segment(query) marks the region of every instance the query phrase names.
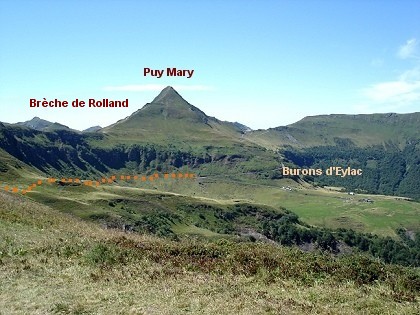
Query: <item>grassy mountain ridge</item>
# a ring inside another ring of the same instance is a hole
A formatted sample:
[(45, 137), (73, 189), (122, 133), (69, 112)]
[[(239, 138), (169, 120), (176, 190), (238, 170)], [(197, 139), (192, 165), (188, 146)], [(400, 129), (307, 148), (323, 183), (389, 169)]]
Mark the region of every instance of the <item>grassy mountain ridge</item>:
[[(244, 147), (238, 144), (232, 145), (232, 147), (216, 146), (207, 146), (194, 149), (188, 148), (180, 149), (177, 145), (139, 143), (133, 144), (112, 144), (112, 136), (101, 132), (87, 133), (79, 133), (63, 130), (57, 130), (53, 132), (43, 132), (23, 127), (11, 126), (0, 129), (0, 148), (29, 166), (34, 167), (47, 176), (65, 177), (74, 176), (79, 176), (83, 178), (103, 176), (101, 174), (118, 172), (137, 173), (160, 171), (170, 172), (182, 167), (193, 168), (198, 172), (202, 169), (207, 174), (213, 173), (236, 174), (249, 171), (256, 171), (275, 168), (278, 164), (276, 160), (276, 154), (256, 146)], [(258, 160), (264, 160), (264, 165), (259, 164)], [(0, 174), (0, 179), (7, 174)]]
[(420, 112), (407, 114), (397, 114), (393, 113), (381, 114), (347, 115), (337, 114), (313, 116), (306, 117), (299, 121), (287, 126), (254, 131), (246, 134), (246, 136), (249, 140), (267, 147), (273, 148), (277, 148), (287, 145), (298, 147), (329, 146), (333, 145), (338, 146), (349, 144), (360, 147), (364, 147), (377, 145), (381, 145), (385, 147), (390, 144), (403, 149), (405, 145), (411, 141), (420, 139)]

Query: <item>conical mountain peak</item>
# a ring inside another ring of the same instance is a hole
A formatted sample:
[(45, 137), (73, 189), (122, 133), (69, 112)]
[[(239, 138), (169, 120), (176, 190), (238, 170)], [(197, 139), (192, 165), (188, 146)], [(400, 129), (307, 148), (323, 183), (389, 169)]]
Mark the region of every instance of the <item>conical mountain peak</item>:
[(175, 132), (174, 128), (179, 128), (179, 123), (182, 122), (184, 127), (193, 124), (203, 124), (208, 126), (208, 120), (210, 119), (206, 114), (196, 107), (190, 104), (171, 86), (166, 86), (151, 103), (147, 103), (144, 107), (138, 110), (128, 117), (110, 126), (103, 129), (103, 132), (121, 130), (129, 130), (133, 133), (133, 130), (142, 130), (147, 129), (151, 131), (156, 130), (156, 126), (160, 126), (160, 132), (167, 129), (169, 134)]
[(184, 100), (180, 94), (172, 87), (170, 86), (165, 87), (160, 93), (152, 102), (153, 103), (159, 103), (167, 105), (169, 104), (173, 104), (181, 102), (188, 103), (188, 102)]
[(139, 115), (162, 117), (166, 120), (169, 119), (184, 119), (185, 121), (196, 122), (202, 122), (207, 123), (208, 118), (206, 114), (196, 107), (187, 102), (173, 87), (167, 85), (152, 102), (147, 104), (140, 110), (133, 115)]
[(173, 145), (175, 142), (179, 147), (191, 149), (191, 145), (194, 143), (200, 146), (204, 144), (213, 145), (221, 140), (235, 143), (243, 139), (238, 140), (238, 135), (244, 133), (236, 124), (221, 121), (213, 117), (207, 116), (203, 111), (187, 102), (172, 86), (166, 86), (152, 102), (148, 103), (128, 117), (100, 130), (101, 133), (112, 134), (113, 138), (130, 139), (134, 141), (145, 141), (149, 143), (168, 144)]

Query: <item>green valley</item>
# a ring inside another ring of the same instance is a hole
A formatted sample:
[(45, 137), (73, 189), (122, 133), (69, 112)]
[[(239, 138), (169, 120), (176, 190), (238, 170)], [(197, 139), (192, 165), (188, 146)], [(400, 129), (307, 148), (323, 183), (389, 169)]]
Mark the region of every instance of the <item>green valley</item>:
[[(7, 289), (2, 294), (8, 298), (16, 286), (30, 285), (51, 273), (59, 275), (43, 293), (30, 291), (34, 298), (51, 291), (65, 276), (86, 287), (89, 294), (98, 294), (94, 284), (109, 281), (115, 289), (127, 282), (135, 289), (147, 282), (153, 283), (149, 290), (162, 290), (162, 284), (182, 275), (182, 280), (198, 288), (204, 276), (210, 282), (224, 276), (229, 287), (210, 295), (216, 299), (240, 282), (242, 289), (238, 290), (237, 303), (244, 303), (242, 296), (263, 294), (260, 300), (269, 303), (270, 297), (278, 296), (290, 312), (320, 311), (325, 302), (321, 292), (333, 292), (338, 285), (337, 309), (359, 296), (360, 303), (379, 313), (387, 307), (414, 314), (419, 293), (420, 231), (420, 157), (419, 114), (336, 115), (308, 117), (292, 125), (265, 130), (251, 130), (242, 124), (222, 121), (209, 116), (183, 99), (172, 87), (166, 87), (154, 100), (124, 119), (104, 128), (97, 127), (81, 132), (37, 118), (20, 124), (0, 124), (0, 184), (2, 204), (0, 220), (2, 237), (0, 263), (3, 274), (15, 274), (17, 278), (5, 277), (1, 285)], [(87, 312), (99, 303), (81, 299), (79, 304), (68, 304), (78, 294), (67, 288), (62, 299), (37, 303), (32, 307), (53, 312)], [(282, 166), (301, 169), (312, 168), (326, 169), (331, 166), (359, 168), (364, 172), (359, 176), (283, 176)], [(195, 173), (194, 179), (114, 180), (95, 186), (83, 185), (85, 180), (95, 181), (116, 174), (150, 176), (156, 173)], [(56, 181), (38, 186), (24, 195), (13, 193), (9, 187), (25, 187), (38, 180), (44, 181), (55, 176)], [(275, 283), (285, 283), (292, 290), (287, 295), (277, 291)], [(168, 294), (168, 299), (185, 299), (186, 291)], [(385, 292), (384, 305), (368, 302)], [(309, 305), (303, 301), (314, 294), (322, 296)], [(301, 298), (292, 298), (300, 285), (304, 288)], [(59, 179), (77, 177), (82, 181), (69, 183)], [(121, 291), (125, 299), (130, 299), (131, 289)], [(3, 307), (14, 309), (13, 303), (3, 302)], [(103, 307), (114, 310), (110, 303), (103, 303)], [(142, 303), (132, 301), (133, 305), (142, 309)], [(151, 292), (147, 291), (149, 302), (154, 299)], [(215, 311), (218, 306), (205, 302)], [(21, 277), (32, 277), (26, 283)], [(206, 309), (201, 303), (197, 310)], [(394, 303), (404, 301), (404, 306)]]

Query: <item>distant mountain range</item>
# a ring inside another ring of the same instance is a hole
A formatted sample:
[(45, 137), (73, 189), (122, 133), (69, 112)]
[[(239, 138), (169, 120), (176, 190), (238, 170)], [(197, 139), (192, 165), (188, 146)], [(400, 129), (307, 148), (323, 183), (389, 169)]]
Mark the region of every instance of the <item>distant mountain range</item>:
[[(307, 117), (291, 125), (263, 130), (253, 130), (237, 122), (227, 122), (209, 116), (185, 100), (171, 87), (166, 87), (154, 100), (124, 119), (104, 128), (98, 126), (79, 132), (61, 124), (48, 122), (37, 117), (29, 121), (15, 124), (0, 124), (0, 167), (3, 171), (0, 176), (19, 175), (22, 169), (58, 175), (101, 174), (117, 170), (160, 170), (164, 168), (180, 168), (184, 166), (194, 168), (203, 175), (214, 174), (249, 180), (275, 181), (283, 177), (280, 171), (281, 163), (296, 167), (324, 167), (335, 165), (360, 167), (366, 170), (364, 177), (345, 180), (330, 177), (310, 178), (294, 177), (293, 180), (302, 180), (315, 184), (330, 184), (377, 193), (396, 194), (420, 198), (420, 185), (417, 179), (420, 172), (420, 113), (404, 114), (340, 115), (327, 115)], [(20, 169), (13, 165), (18, 162)]]
[(17, 124), (14, 125), (27, 127), (40, 131), (52, 131), (60, 129), (68, 130), (72, 130), (67, 126), (63, 125), (56, 122), (52, 122), (42, 119), (38, 117), (34, 117), (34, 118), (28, 121), (15, 123)]
[[(52, 122), (42, 119), (38, 117), (35, 117), (30, 120), (23, 122), (19, 122), (12, 125), (28, 127), (39, 131), (48, 131), (61, 130), (59, 129), (66, 130), (72, 130), (76, 132), (78, 131), (73, 129), (72, 129), (67, 126), (61, 124), (56, 122)], [(95, 132), (103, 128), (99, 126), (93, 126), (82, 131), (85, 132)]]
[[(374, 145), (384, 145), (391, 144), (404, 147), (407, 141), (420, 138), (420, 112), (408, 114), (398, 114), (394, 113), (376, 114), (350, 115), (337, 114), (313, 116), (306, 117), (295, 123), (285, 126), (266, 129), (254, 130), (238, 122), (226, 122), (206, 115), (203, 111), (184, 100), (173, 88), (168, 86), (151, 102), (127, 117), (107, 127), (95, 126), (83, 130), (83, 132), (100, 132), (116, 136), (123, 134), (137, 139), (142, 138), (141, 142), (167, 142), (171, 140), (184, 142), (207, 141), (219, 141), (229, 139), (234, 142), (247, 140), (252, 143), (272, 149), (288, 145), (299, 147), (306, 147), (332, 145), (347, 143), (362, 147)], [(40, 131), (69, 130), (77, 131), (57, 122), (51, 122), (37, 117), (27, 121), (17, 123), (13, 125), (28, 127)]]

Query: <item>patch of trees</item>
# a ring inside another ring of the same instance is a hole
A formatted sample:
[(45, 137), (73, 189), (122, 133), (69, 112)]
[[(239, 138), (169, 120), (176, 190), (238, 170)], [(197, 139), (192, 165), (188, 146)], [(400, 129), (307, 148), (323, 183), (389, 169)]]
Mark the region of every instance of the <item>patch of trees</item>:
[(376, 235), (355, 232), (353, 229), (342, 229), (335, 230), (311, 227), (307, 225), (298, 226), (299, 221), (296, 215), (292, 214), (288, 214), (276, 221), (271, 221), (265, 220), (262, 225), (261, 233), (267, 237), (283, 245), (301, 245), (306, 243), (310, 243), (314, 244), (316, 248), (334, 253), (340, 252), (339, 243), (345, 244), (354, 249), (371, 254), (374, 257), (382, 259), (386, 263), (398, 264), (408, 266), (420, 266), (420, 232), (416, 233), (415, 241), (406, 236), (405, 230), (402, 229), (396, 230), (401, 239), (400, 241), (387, 237), (380, 237)]
[(313, 168), (320, 168), (325, 170), (331, 166), (336, 166), (357, 168), (361, 168), (364, 173), (360, 176), (346, 176), (344, 179), (339, 176), (329, 176), (323, 175), (315, 177), (307, 177), (306, 180), (313, 181), (320, 185), (337, 186), (341, 186), (345, 187), (349, 190), (359, 190), (375, 194), (398, 195), (409, 197), (420, 200), (420, 182), (418, 179), (420, 172), (420, 140), (409, 142), (402, 151), (389, 143), (386, 147), (378, 146), (363, 148), (352, 146), (323, 146), (309, 148), (298, 150), (292, 148), (288, 148), (283, 151), (286, 160), (300, 167)]
[(300, 227), (295, 223), (298, 223), (298, 217), (294, 214), (287, 214), (277, 221), (263, 221), (261, 233), (271, 240), (278, 242), (283, 245), (301, 245), (307, 243), (313, 243), (319, 249), (337, 253), (338, 251), (337, 247), (338, 241), (331, 231), (324, 229), (319, 229), (308, 227)]
[(314, 227), (302, 222), (296, 214), (283, 208), (279, 211), (265, 206), (242, 203), (224, 207), (202, 204), (185, 204), (178, 206), (178, 210), (186, 213), (190, 217), (197, 217), (194, 225), (211, 230), (217, 233), (234, 234), (242, 227), (252, 228), (259, 232), (269, 239), (286, 246), (313, 244), (315, 248), (333, 253), (339, 253), (346, 245), (354, 250), (367, 253), (388, 263), (410, 266), (420, 266), (420, 231), (411, 234), (415, 235), (414, 240), (407, 236), (407, 232), (401, 228), (396, 231), (401, 240), (364, 233), (360, 233), (350, 229), (330, 229)]

